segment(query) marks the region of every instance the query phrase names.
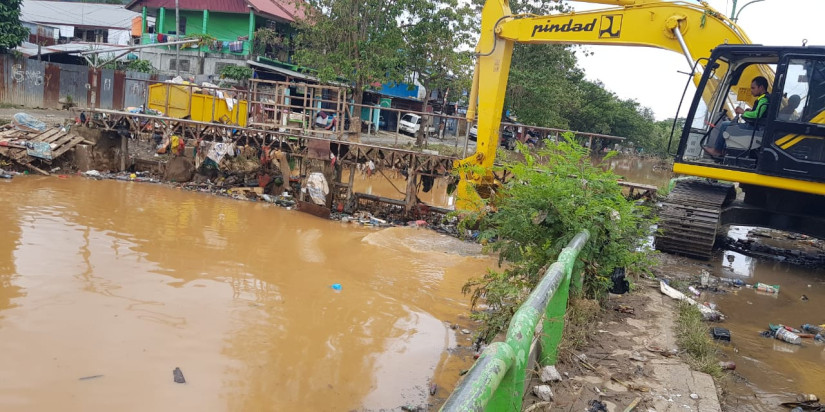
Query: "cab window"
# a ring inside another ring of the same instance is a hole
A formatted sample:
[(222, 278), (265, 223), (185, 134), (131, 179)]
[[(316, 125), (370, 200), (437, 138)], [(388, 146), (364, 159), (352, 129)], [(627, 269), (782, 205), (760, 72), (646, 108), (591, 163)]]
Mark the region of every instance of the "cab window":
[(792, 59), (789, 64), (785, 81), (782, 92), (782, 100), (777, 118), (782, 121), (801, 122), (825, 124), (825, 61), (808, 59)]

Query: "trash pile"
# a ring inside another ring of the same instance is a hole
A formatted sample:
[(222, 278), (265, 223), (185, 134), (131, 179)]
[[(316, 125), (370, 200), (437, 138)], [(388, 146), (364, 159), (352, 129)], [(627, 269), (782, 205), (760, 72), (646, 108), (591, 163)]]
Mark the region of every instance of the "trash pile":
[(784, 262), (800, 266), (817, 268), (825, 266), (825, 244), (823, 241), (803, 235), (791, 234), (786, 234), (786, 240), (790, 240), (808, 247), (810, 251), (804, 251), (797, 248), (785, 248), (764, 244), (753, 239), (738, 239), (726, 238), (724, 246), (726, 249), (748, 255), (770, 260)]
[(810, 324), (804, 324), (798, 329), (782, 324), (769, 324), (767, 329), (759, 334), (767, 338), (773, 338), (795, 345), (802, 345), (804, 339), (811, 339), (816, 342), (825, 342), (825, 324), (820, 325)]
[[(91, 143), (82, 137), (71, 133), (69, 124), (50, 127), (45, 123), (23, 112), (14, 115), (11, 123), (0, 128), (0, 158), (8, 159), (10, 162), (45, 175), (49, 175), (49, 171), (39, 168), (45, 165), (51, 166), (53, 161), (59, 158), (77, 145), (82, 143), (87, 144)], [(36, 160), (38, 165), (33, 164)]]
[(800, 394), (796, 396), (796, 401), (784, 402), (779, 405), (790, 408), (790, 412), (800, 412), (804, 411), (825, 412), (825, 405), (820, 404), (818, 395), (813, 394)]

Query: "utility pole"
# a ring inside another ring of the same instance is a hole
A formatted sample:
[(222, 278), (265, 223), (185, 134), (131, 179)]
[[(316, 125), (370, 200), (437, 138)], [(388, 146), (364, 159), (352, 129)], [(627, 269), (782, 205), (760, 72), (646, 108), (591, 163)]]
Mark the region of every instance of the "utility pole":
[[(180, 35), (179, 30), (180, 32), (179, 9), (179, 0), (175, 0), (175, 14), (176, 28), (175, 32), (176, 36), (176, 41), (180, 40)], [(176, 76), (180, 76), (180, 44), (176, 44)]]

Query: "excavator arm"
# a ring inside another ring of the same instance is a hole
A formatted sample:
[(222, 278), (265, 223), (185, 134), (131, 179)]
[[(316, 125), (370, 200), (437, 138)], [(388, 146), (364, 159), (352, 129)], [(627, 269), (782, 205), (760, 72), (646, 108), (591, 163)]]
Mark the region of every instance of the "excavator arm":
[[(691, 71), (697, 59), (701, 69), (712, 49), (721, 44), (751, 44), (750, 40), (736, 24), (704, 2), (698, 4), (647, 0), (577, 0), (581, 2), (619, 6), (606, 9), (539, 16), (511, 13), (508, 0), (488, 0), (482, 10), (481, 31), (476, 50), (477, 57), (467, 116), (468, 122), (473, 122), (478, 113), (477, 151), (471, 156), (455, 162), (461, 176), (458, 188), (458, 208), (474, 210), (481, 206), (477, 191), (496, 186), (491, 171), (493, 165), (499, 140), (499, 130), (514, 43), (604, 45), (653, 47), (670, 50), (685, 55)], [(749, 94), (750, 79), (758, 75), (766, 76), (772, 85), (773, 73), (767, 66), (748, 66), (741, 79), (749, 84), (737, 88), (743, 101)], [(709, 103), (719, 79), (704, 90), (703, 98)], [(693, 74), (693, 82), (698, 83), (702, 72), (698, 71)], [(717, 72), (724, 73), (727, 67), (720, 67)], [(641, 74), (646, 68), (639, 64)]]

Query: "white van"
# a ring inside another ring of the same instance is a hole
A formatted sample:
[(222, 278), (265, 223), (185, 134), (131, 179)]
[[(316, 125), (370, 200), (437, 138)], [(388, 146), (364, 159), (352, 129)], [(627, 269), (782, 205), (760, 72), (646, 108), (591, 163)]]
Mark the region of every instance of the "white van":
[[(407, 113), (402, 116), (399, 122), (399, 128), (400, 132), (407, 134), (411, 136), (415, 136), (419, 130), (422, 121), (421, 116), (411, 113)], [(434, 128), (429, 126), (428, 131), (430, 133), (434, 132)]]

